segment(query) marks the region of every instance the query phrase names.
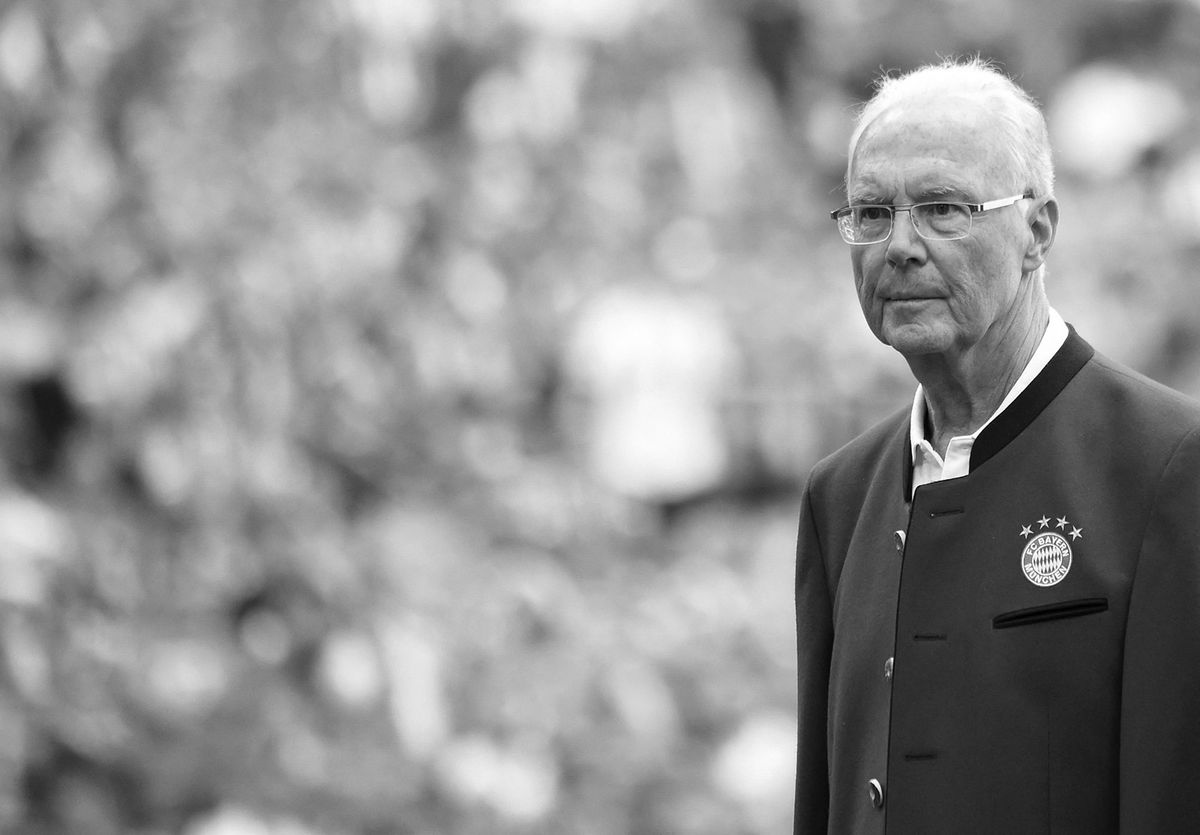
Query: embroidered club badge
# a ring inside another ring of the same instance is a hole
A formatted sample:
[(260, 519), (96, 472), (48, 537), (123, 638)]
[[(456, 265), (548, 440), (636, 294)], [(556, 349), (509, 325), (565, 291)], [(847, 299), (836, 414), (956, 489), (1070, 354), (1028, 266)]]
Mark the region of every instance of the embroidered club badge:
[(1065, 516), (1052, 521), (1050, 517), (1044, 516), (1038, 520), (1021, 528), (1021, 534), (1027, 541), (1022, 552), (1021, 567), (1027, 579), (1036, 586), (1047, 587), (1055, 585), (1063, 580), (1071, 568), (1073, 555), (1068, 536), (1074, 541), (1082, 537), (1082, 529), (1071, 525)]

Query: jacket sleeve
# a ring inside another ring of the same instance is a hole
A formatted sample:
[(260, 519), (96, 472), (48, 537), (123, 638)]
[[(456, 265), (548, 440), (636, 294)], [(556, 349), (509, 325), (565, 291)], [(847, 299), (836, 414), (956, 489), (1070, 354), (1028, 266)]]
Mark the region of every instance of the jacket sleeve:
[(810, 835), (827, 832), (829, 798), (827, 747), (827, 700), (832, 640), (832, 622), (830, 593), (824, 559), (811, 506), (812, 480), (803, 496), (797, 547), (795, 592), (798, 662), (798, 740), (794, 824), (794, 835)]
[(1158, 485), (1131, 591), (1123, 664), (1120, 757), (1120, 832), (1135, 835), (1200, 831), (1200, 431), (1194, 429), (1177, 448)]

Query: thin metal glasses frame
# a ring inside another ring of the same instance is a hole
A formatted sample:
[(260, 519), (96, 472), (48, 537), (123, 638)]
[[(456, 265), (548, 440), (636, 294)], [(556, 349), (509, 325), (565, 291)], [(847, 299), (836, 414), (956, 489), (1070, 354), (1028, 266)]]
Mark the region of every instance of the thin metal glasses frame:
[[(1012, 205), (1023, 199), (1030, 199), (1034, 196), (1032, 191), (1027, 191), (1021, 194), (980, 203), (970, 203), (954, 201), (939, 200), (897, 205), (879, 204), (869, 204), (847, 205), (829, 212), (831, 219), (838, 223), (840, 234), (842, 230), (841, 217), (851, 210), (869, 208), (886, 209), (891, 217), (887, 235), (879, 239), (868, 241), (850, 241), (842, 234), (843, 239), (850, 245), (859, 246), (881, 243), (889, 239), (894, 228), (896, 214), (902, 211), (910, 212), (916, 208), (931, 205), (952, 205), (967, 209), (972, 217), (977, 214)], [(968, 236), (970, 232), (970, 227), (961, 235), (953, 237), (937, 237), (924, 234), (918, 225), (914, 223), (914, 229), (919, 236), (928, 240), (959, 240)]]

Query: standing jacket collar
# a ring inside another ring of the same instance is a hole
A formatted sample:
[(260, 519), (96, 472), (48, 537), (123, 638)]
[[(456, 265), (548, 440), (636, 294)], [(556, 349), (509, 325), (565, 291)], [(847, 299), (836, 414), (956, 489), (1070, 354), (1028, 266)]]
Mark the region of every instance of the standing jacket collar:
[[(1002, 411), (995, 416), (978, 435), (971, 449), (970, 468), (972, 472), (1015, 439), (1054, 399), (1094, 354), (1094, 348), (1079, 336), (1072, 326), (1068, 325), (1068, 335), (1066, 341), (1036, 378)], [(905, 432), (904, 456), (908, 465), (903, 468), (903, 486), (905, 501), (909, 501), (912, 494), (911, 435), (907, 426)]]

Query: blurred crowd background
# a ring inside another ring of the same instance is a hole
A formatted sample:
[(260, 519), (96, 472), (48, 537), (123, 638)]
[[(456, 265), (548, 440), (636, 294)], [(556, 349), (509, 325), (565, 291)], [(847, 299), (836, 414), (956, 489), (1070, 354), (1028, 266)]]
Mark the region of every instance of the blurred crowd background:
[(844, 247), (827, 216), (839, 203), (850, 117), (878, 74), (973, 51), (996, 60), (1046, 105), (1058, 156), (1062, 226), (1047, 280), (1053, 304), (1100, 350), (1192, 395), (1200, 395), (1200, 1), (1177, 0), (2, 0), (0, 21), (0, 832), (105, 835), (756, 835), (789, 831), (794, 749), (792, 554), (798, 494), (813, 462), (912, 397), (907, 368), (861, 324)]

